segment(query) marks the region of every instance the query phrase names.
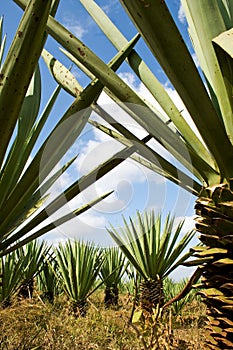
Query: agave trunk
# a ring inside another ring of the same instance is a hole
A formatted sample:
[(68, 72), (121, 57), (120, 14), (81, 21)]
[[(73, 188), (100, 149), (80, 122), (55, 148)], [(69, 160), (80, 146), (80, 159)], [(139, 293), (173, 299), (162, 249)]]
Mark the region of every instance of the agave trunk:
[(233, 199), (232, 182), (229, 184), (223, 184), (205, 189), (197, 201), (196, 208), (196, 212), (199, 216), (197, 219), (196, 228), (201, 234), (199, 238), (205, 246), (203, 250), (197, 249), (194, 255), (202, 259), (203, 274), (202, 281), (203, 290), (201, 294), (208, 308), (208, 328), (210, 332), (210, 336), (207, 341), (209, 348), (214, 350), (221, 349), (233, 349), (233, 234)]
[(24, 298), (22, 299), (32, 298), (34, 287), (34, 279), (32, 278), (30, 279), (21, 285), (20, 290), (19, 288), (18, 296)]
[(88, 308), (87, 300), (85, 299), (78, 301), (72, 301), (71, 304), (71, 309), (75, 317), (79, 317), (80, 316), (85, 317), (87, 312), (87, 306)]
[(118, 304), (118, 295), (119, 293), (117, 285), (113, 285), (113, 286), (105, 288), (105, 295), (104, 302), (106, 307), (113, 306), (117, 306)]
[(53, 304), (54, 300), (54, 293), (51, 291), (45, 291), (47, 292), (43, 292), (41, 298), (43, 301), (47, 301), (49, 303)]
[(146, 311), (151, 312), (159, 306), (160, 308), (164, 303), (164, 297), (162, 281), (159, 277), (156, 280), (152, 279), (143, 280), (140, 284), (140, 296), (139, 300), (141, 308)]

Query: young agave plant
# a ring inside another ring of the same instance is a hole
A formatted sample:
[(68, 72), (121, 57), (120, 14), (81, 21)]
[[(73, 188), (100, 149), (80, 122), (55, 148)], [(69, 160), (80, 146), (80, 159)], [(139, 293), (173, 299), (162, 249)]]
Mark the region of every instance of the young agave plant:
[[(166, 301), (168, 301), (172, 299), (179, 294), (184, 288), (187, 284), (189, 278), (185, 278), (178, 282), (173, 281), (172, 279), (168, 277), (164, 281), (164, 293)], [(183, 298), (179, 300), (174, 302), (171, 307), (173, 315), (180, 315), (183, 309), (187, 304), (192, 302), (194, 300), (200, 298), (197, 296), (197, 292), (193, 289), (191, 289), (189, 293)]]
[(59, 295), (62, 289), (61, 290), (61, 285), (60, 276), (58, 270), (58, 264), (56, 260), (54, 254), (49, 253), (45, 258), (41, 267), (36, 277), (37, 277), (37, 285), (39, 290), (42, 294), (41, 296), (43, 300), (53, 303), (55, 296)]
[(10, 303), (11, 297), (17, 293), (18, 296), (25, 298), (32, 297), (33, 293), (34, 285), (34, 279), (36, 275), (40, 269), (47, 254), (50, 249), (44, 241), (39, 242), (35, 240), (5, 256), (1, 258), (1, 295), (0, 299), (4, 306), (8, 306)]
[(34, 281), (36, 276), (42, 267), (50, 248), (45, 241), (34, 240), (21, 247), (16, 250), (17, 259), (23, 261), (23, 268), (21, 285), (18, 294), (20, 297), (27, 298), (31, 298), (33, 294), (34, 288)]
[(110, 247), (103, 250), (104, 260), (99, 273), (102, 280), (105, 286), (105, 295), (104, 302), (106, 307), (114, 305), (118, 305), (119, 285), (124, 274), (127, 268), (126, 258), (125, 257), (118, 247)]
[(185, 261), (191, 254), (190, 252), (182, 254), (194, 235), (194, 231), (187, 232), (178, 242), (183, 225), (183, 221), (174, 229), (174, 219), (167, 215), (163, 229), (160, 214), (155, 218), (154, 211), (142, 213), (137, 212), (137, 225), (131, 217), (129, 225), (124, 217), (124, 227), (116, 231), (113, 226), (108, 231), (119, 247), (133, 266), (141, 276), (140, 291), (140, 303), (142, 308), (150, 312), (159, 305), (162, 306), (164, 302), (163, 281), (171, 272)]
[(0, 302), (3, 307), (7, 307), (11, 304), (11, 300), (12, 296), (16, 294), (22, 282), (23, 273), (24, 269), (24, 262), (21, 258), (20, 261), (17, 256), (16, 251), (13, 252), (1, 258), (0, 259)]
[(60, 273), (64, 290), (67, 294), (71, 301), (73, 310), (76, 316), (77, 315), (85, 316), (87, 309), (87, 299), (98, 287), (98, 286), (94, 288), (95, 282), (103, 262), (103, 257), (101, 252), (92, 243), (85, 243), (82, 241), (72, 241), (68, 240), (65, 244), (61, 244), (54, 250), (58, 264), (59, 272)]

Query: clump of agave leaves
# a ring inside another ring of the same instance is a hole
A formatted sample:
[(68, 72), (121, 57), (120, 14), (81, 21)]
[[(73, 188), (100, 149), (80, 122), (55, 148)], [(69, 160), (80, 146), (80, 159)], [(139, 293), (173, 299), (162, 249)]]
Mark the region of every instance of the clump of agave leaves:
[(1, 270), (0, 301), (3, 307), (8, 307), (11, 303), (11, 298), (17, 294), (18, 297), (25, 298), (31, 298), (35, 287), (34, 283), (37, 276), (43, 267), (44, 262), (49, 252), (50, 248), (45, 241), (34, 240), (8, 254), (1, 259)]
[(41, 294), (40, 296), (42, 300), (47, 301), (50, 303), (54, 302), (55, 297), (62, 293), (62, 287), (61, 278), (56, 257), (51, 246), (51, 248), (44, 260), (42, 265), (36, 276), (36, 281), (38, 289)]
[(100, 270), (99, 274), (105, 286), (105, 295), (104, 302), (106, 307), (113, 306), (117, 306), (118, 304), (119, 285), (120, 285), (122, 278), (126, 271), (128, 266), (128, 262), (127, 262), (125, 257), (118, 247), (111, 247), (103, 249), (104, 256), (104, 260)]
[(82, 241), (74, 241), (68, 240), (65, 244), (61, 244), (55, 249), (55, 253), (61, 277), (61, 280), (63, 287), (71, 302), (71, 308), (75, 315), (85, 316), (87, 311), (88, 303), (88, 297), (101, 285), (94, 286), (102, 265), (104, 257), (102, 251), (89, 242), (85, 243)]
[(111, 226), (108, 231), (137, 272), (141, 276), (139, 295), (141, 308), (149, 312), (164, 305), (164, 301), (163, 280), (173, 271), (182, 264), (191, 256), (190, 252), (183, 253), (194, 236), (194, 231), (186, 232), (181, 239), (181, 232), (184, 222), (183, 220), (175, 227), (173, 218), (168, 214), (165, 220), (164, 226), (162, 226), (162, 220), (161, 215), (155, 216), (155, 211), (150, 211), (143, 214), (137, 211), (137, 221), (131, 217), (128, 224), (124, 217), (124, 226), (118, 230)]

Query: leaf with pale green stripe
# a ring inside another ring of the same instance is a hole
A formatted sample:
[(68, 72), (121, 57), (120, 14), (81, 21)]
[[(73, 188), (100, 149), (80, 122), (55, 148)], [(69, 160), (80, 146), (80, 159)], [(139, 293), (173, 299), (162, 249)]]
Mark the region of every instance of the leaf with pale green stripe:
[[(46, 24), (49, 14), (51, 4), (51, 0), (48, 0), (45, 5), (44, 0), (34, 0), (29, 2), (23, 17), (20, 23), (11, 46), (8, 53), (1, 70), (0, 99), (0, 122), (1, 126), (0, 133), (0, 164), (2, 165), (6, 150), (11, 137), (18, 118), (19, 113), (21, 109), (27, 89), (41, 53), (46, 38), (45, 33)], [(14, 95), (14, 104), (12, 104), (12, 87), (15, 86)], [(15, 60), (11, 58), (15, 56)]]

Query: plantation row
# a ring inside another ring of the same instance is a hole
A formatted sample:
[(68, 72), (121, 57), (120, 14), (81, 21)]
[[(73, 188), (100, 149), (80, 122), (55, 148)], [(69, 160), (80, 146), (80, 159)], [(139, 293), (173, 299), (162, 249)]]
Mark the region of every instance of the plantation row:
[[(109, 232), (120, 247), (99, 248), (90, 242), (85, 242), (80, 240), (68, 241), (55, 247), (50, 246), (44, 241), (35, 240), (5, 256), (1, 258), (1, 277), (0, 300), (3, 307), (9, 306), (14, 295), (25, 298), (31, 297), (35, 291), (43, 299), (53, 303), (55, 297), (65, 293), (71, 303), (73, 312), (77, 315), (86, 315), (88, 299), (98, 288), (105, 288), (105, 295), (104, 302), (106, 306), (118, 305), (118, 293), (126, 291), (132, 295), (141, 309), (151, 312), (154, 307), (161, 306), (181, 292), (187, 281), (183, 279), (180, 283), (174, 283), (168, 276), (172, 271), (189, 257), (191, 253), (181, 254), (193, 235), (193, 231), (188, 233), (177, 243), (183, 223), (181, 222), (173, 231), (173, 220), (168, 215), (162, 231), (160, 215), (155, 220), (153, 211), (142, 216), (138, 212), (138, 225), (137, 228), (130, 218), (130, 226), (125, 220), (125, 226), (121, 233), (117, 233), (113, 228)], [(178, 314), (186, 303), (195, 297), (195, 292), (193, 291), (184, 298), (172, 304), (173, 314)]]

